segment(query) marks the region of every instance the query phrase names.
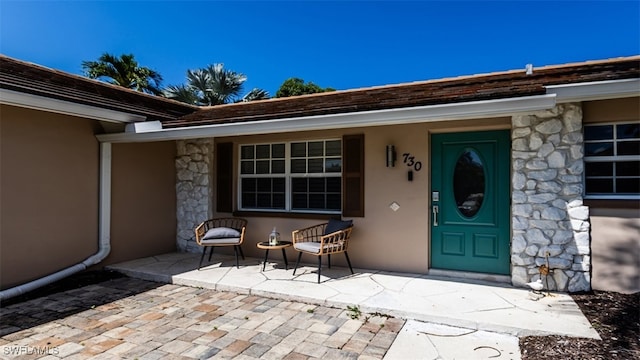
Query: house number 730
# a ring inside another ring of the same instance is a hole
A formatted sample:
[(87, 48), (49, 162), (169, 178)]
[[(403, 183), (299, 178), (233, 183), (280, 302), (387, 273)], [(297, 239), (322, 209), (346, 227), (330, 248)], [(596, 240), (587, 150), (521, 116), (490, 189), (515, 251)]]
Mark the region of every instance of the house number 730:
[(414, 167), (412, 168), (416, 171), (420, 171), (422, 167), (422, 165), (421, 161), (415, 161), (415, 156), (414, 156), (409, 153), (403, 153), (403, 158), (404, 158), (403, 162), (409, 167)]

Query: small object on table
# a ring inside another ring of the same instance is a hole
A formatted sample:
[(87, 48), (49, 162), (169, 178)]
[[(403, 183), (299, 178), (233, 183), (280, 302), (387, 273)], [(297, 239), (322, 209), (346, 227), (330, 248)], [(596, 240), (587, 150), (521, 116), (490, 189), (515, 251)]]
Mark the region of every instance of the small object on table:
[(285, 264), (285, 270), (288, 270), (288, 261), (286, 255), (285, 249), (292, 246), (292, 242), (288, 241), (278, 241), (275, 245), (271, 245), (271, 238), (270, 241), (266, 241), (257, 243), (257, 248), (265, 250), (265, 255), (262, 272), (266, 267), (266, 263), (268, 259), (269, 250), (276, 250), (281, 249), (283, 257)]

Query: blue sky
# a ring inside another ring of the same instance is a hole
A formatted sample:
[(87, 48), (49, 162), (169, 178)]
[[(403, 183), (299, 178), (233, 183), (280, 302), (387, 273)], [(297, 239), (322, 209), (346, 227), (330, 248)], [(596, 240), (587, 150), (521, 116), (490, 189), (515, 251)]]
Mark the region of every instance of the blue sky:
[(273, 95), (286, 78), (298, 77), (325, 87), (346, 89), (524, 68), (528, 62), (538, 66), (640, 54), (640, 1), (414, 1), (410, 2), (388, 1), (252, 1), (26, 1), (0, 0), (0, 52), (8, 56), (80, 75), (82, 60), (96, 60), (104, 51), (114, 54), (133, 53), (140, 64), (161, 72), (167, 85), (184, 83), (186, 70), (200, 68), (213, 63), (224, 63), (226, 68), (248, 75), (245, 92), (254, 87), (264, 88)]

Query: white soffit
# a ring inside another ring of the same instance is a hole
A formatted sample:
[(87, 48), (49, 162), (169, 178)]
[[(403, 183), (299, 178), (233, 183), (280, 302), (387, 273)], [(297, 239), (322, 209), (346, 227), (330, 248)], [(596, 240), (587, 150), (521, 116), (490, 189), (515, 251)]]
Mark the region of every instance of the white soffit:
[(38, 110), (51, 112), (109, 122), (126, 123), (140, 121), (144, 121), (147, 116), (138, 115), (70, 102), (56, 99), (4, 89), (0, 89), (0, 103), (10, 105)]
[(631, 79), (604, 81), (584, 83), (546, 86), (547, 93), (557, 95), (557, 103), (596, 100), (640, 96), (640, 79), (635, 79)]
[(97, 135), (98, 140), (102, 142), (140, 142), (212, 137), (247, 135), (316, 130), (416, 123), (504, 116), (552, 108), (556, 103), (556, 95), (553, 94), (471, 102), (403, 108), (314, 116), (231, 123), (164, 129), (160, 131), (149, 131), (145, 132), (108, 134)]

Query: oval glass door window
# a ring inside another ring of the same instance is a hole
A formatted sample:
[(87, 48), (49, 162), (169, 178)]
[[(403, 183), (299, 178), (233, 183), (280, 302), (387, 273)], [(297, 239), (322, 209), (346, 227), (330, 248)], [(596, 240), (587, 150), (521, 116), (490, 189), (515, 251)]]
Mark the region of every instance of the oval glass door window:
[(458, 210), (464, 217), (470, 218), (476, 215), (480, 209), (482, 205), (485, 193), (485, 175), (484, 166), (477, 152), (472, 149), (466, 149), (457, 160), (454, 171), (453, 186), (454, 195)]

